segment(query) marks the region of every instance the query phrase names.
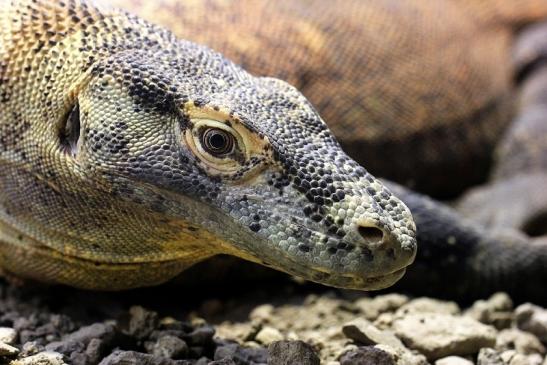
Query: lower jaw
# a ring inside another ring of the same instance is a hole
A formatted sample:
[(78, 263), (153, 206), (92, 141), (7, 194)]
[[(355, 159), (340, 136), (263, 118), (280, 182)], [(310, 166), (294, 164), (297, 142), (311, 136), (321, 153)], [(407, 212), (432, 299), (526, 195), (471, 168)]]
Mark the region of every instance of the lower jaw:
[(379, 290), (384, 289), (393, 285), (404, 276), (407, 268), (403, 268), (388, 274), (374, 277), (342, 276), (330, 275), (327, 273), (321, 273), (318, 275), (323, 277), (309, 278), (309, 280), (322, 284), (345, 289), (350, 289), (368, 291)]

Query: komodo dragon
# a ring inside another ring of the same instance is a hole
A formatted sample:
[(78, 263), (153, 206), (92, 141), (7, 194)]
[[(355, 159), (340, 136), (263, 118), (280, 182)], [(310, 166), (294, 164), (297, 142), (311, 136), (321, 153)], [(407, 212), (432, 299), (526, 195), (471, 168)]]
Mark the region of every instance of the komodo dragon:
[[(43, 1), (25, 0), (2, 6), (0, 13), (0, 251), (3, 270), (19, 276), (87, 288), (113, 290), (161, 283), (199, 261), (220, 253), (234, 255), (320, 283), (346, 288), (379, 289), (397, 282), (416, 254), (415, 226), (408, 208), (381, 183), (345, 154), (311, 104), (293, 86), (276, 79), (252, 76), (211, 49), (175, 38), (172, 33), (122, 11), (101, 8), (87, 1)], [(495, 291), (502, 284), (509, 289), (533, 295), (542, 284), (547, 264), (546, 244), (523, 244), (521, 237), (494, 236), (466, 222), (449, 210), (425, 198), (393, 185), (398, 193), (405, 196), (417, 218), (424, 223), (419, 239), (425, 243), (423, 264), (441, 263), (439, 274), (425, 273), (418, 285), (427, 286), (428, 277), (442, 278), (440, 284), (460, 293), (479, 288)], [(430, 238), (448, 233), (453, 237), (447, 242)], [(442, 269), (452, 270), (443, 282)], [(450, 287), (449, 278), (456, 279), (457, 287)]]
[(346, 152), (374, 175), (394, 180), (435, 197), (450, 198), (472, 184), (483, 181), (487, 177), (494, 148), (513, 115), (513, 68), (511, 52), (515, 30), (528, 23), (547, 18), (547, 2), (540, 0), (299, 0), (254, 1), (250, 0), (157, 0), (113, 0), (110, 1), (174, 32), (176, 36), (209, 46), (255, 75), (282, 78), (300, 90), (315, 106)]

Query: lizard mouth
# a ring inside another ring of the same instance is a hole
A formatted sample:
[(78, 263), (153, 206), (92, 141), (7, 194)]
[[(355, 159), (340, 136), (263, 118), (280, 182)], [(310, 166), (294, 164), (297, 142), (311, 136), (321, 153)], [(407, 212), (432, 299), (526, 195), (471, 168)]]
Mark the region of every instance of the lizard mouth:
[(384, 289), (393, 285), (403, 277), (406, 272), (406, 268), (411, 262), (402, 267), (394, 268), (390, 271), (381, 274), (375, 273), (366, 273), (357, 271), (349, 273), (347, 272), (341, 273), (321, 267), (311, 267), (300, 264), (291, 258), (284, 256), (287, 266), (282, 263), (278, 263), (274, 265), (266, 263), (264, 259), (260, 261), (267, 266), (307, 280), (315, 282), (324, 285), (346, 289), (350, 289), (371, 291)]
[(406, 271), (406, 267), (389, 273), (381, 275), (364, 277), (355, 275), (339, 275), (323, 272), (319, 272), (310, 280), (315, 281), (335, 287), (360, 290), (380, 290), (392, 286), (403, 277)]

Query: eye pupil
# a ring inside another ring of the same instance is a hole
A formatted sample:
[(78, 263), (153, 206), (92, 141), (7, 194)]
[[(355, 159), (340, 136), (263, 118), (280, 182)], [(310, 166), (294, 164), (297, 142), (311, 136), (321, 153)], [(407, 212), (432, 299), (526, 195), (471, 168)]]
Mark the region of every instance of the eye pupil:
[(233, 148), (234, 143), (233, 136), (229, 133), (221, 129), (214, 128), (210, 128), (205, 131), (202, 136), (202, 143), (206, 151), (214, 155), (218, 156), (227, 154), (231, 152)]
[(209, 140), (210, 144), (213, 149), (223, 149), (226, 145), (227, 143), (226, 136), (223, 135), (219, 133), (216, 133), (211, 136)]

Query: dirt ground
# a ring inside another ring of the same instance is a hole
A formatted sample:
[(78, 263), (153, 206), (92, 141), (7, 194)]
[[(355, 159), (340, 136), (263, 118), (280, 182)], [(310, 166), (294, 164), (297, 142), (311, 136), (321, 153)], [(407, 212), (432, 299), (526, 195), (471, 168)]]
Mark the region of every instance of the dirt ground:
[(180, 365), (187, 364), (343, 364), (421, 364), (456, 365), (460, 364), (545, 365), (545, 345), (547, 341), (547, 311), (539, 306), (513, 303), (507, 295), (499, 293), (464, 309), (455, 302), (418, 298), (396, 293), (385, 293), (375, 296), (353, 291), (336, 290), (308, 283), (299, 283), (292, 280), (277, 280), (272, 282), (248, 284), (235, 282), (218, 287), (208, 286), (200, 290), (175, 284), (116, 293), (101, 293), (32, 284), (20, 286), (0, 281), (0, 353), (3, 364), (75, 364), (79, 365), (138, 364)]

